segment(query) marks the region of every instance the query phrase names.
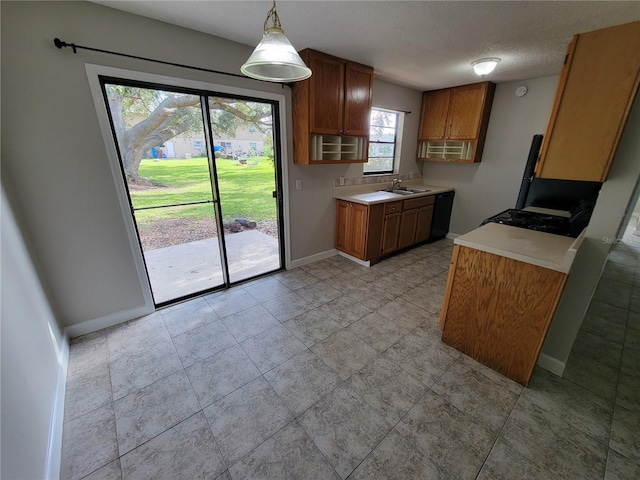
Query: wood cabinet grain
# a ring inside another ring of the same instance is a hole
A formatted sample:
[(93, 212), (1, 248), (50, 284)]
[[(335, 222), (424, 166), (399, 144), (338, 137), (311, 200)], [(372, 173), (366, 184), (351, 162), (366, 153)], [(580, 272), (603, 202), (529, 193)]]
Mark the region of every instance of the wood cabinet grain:
[(446, 136), (448, 124), (448, 113), (451, 94), (451, 89), (445, 89), (424, 93), (421, 114), (419, 130), (419, 140), (444, 140)]
[(424, 92), (419, 129), (418, 160), (436, 161), (477, 162), (481, 159), (495, 88), (495, 84), (488, 82), (479, 83), (446, 89)]
[(607, 176), (632, 104), (636, 94), (640, 77), (640, 21), (577, 35), (569, 45), (536, 170), (537, 177), (546, 178), (604, 182)]
[(336, 233), (335, 244), (337, 249), (365, 261), (368, 236), (369, 209), (366, 205), (338, 200), (336, 202)]
[(524, 385), (528, 383), (567, 278), (566, 274), (534, 265), (466, 247), (455, 245), (447, 285), (441, 318), (442, 336), (443, 341), (487, 366)]
[(373, 68), (313, 50), (307, 49), (300, 52), (301, 56), (313, 72), (309, 79), (293, 84), (292, 89), (293, 134), (294, 146), (294, 164), (306, 164), (365, 163), (368, 159), (369, 120), (372, 100)]
[(378, 262), (380, 258), (400, 250), (428, 240), (430, 235), (431, 224), (435, 200), (435, 196), (431, 195), (406, 200), (392, 201), (368, 206), (361, 204), (336, 199), (336, 228), (335, 245), (336, 249), (365, 261), (369, 261), (372, 265)]

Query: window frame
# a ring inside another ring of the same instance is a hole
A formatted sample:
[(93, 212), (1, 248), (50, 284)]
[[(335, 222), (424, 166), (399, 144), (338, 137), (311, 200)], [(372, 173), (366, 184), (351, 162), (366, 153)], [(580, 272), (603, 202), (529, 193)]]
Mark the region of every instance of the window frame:
[[(369, 147), (367, 150), (367, 161), (363, 165), (363, 175), (386, 175), (396, 173), (399, 161), (399, 154), (400, 148), (398, 141), (402, 133), (403, 116), (401, 115), (405, 112), (381, 107), (371, 107), (371, 114), (375, 110), (395, 114), (396, 116), (396, 120), (395, 127), (391, 127), (384, 125), (375, 125), (375, 127), (390, 128), (394, 128), (394, 138), (393, 142), (377, 141), (373, 141), (369, 140)], [(369, 156), (369, 149), (372, 144), (389, 145), (393, 145), (393, 152), (391, 169), (368, 171), (365, 170), (371, 158), (382, 158)], [(372, 121), (373, 115), (370, 115), (369, 126), (370, 130), (372, 126)]]

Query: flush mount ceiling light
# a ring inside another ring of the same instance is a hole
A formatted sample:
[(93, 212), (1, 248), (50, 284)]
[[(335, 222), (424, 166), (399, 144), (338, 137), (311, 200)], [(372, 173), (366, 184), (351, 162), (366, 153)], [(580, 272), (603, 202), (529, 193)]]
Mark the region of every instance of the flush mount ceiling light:
[(486, 75), (492, 72), (501, 60), (500, 58), (484, 58), (475, 61), (471, 64), (476, 74), (482, 76)]
[[(276, 9), (275, 1), (265, 20), (263, 37), (248, 60), (241, 67), (242, 73), (249, 77), (261, 80), (276, 82), (289, 82), (303, 80), (310, 77), (312, 73), (300, 57), (283, 32)], [(267, 25), (271, 18), (271, 26)]]

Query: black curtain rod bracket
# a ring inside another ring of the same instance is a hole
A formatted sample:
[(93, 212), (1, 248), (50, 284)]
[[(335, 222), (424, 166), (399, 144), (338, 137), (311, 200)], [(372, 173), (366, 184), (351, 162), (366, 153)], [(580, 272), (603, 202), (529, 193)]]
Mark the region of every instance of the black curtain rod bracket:
[(58, 49), (62, 49), (64, 47), (72, 47), (74, 55), (75, 54), (77, 53), (76, 45), (74, 44), (67, 44), (69, 43), (63, 41), (56, 37), (54, 40), (54, 44)]
[(287, 86), (291, 87), (293, 85), (289, 83), (273, 82), (269, 82), (262, 80), (253, 79), (244, 75), (220, 71), (199, 67), (182, 64), (160, 60), (144, 57), (96, 48), (84, 46), (66, 42), (56, 37), (53, 41), (55, 46), (59, 49), (66, 47), (71, 47), (75, 55), (78, 49), (82, 49), (86, 50), (129, 58), (178, 67), (222, 75), (230, 76), (238, 78), (253, 80), (269, 83), (280, 83), (282, 87)]

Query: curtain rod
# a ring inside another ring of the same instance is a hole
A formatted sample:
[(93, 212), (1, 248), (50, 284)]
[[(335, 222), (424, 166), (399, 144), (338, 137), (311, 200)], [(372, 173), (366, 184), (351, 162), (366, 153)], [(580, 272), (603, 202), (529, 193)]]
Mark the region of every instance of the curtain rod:
[(66, 47), (71, 47), (75, 55), (78, 49), (82, 49), (86, 50), (129, 58), (147, 61), (167, 65), (173, 66), (211, 73), (229, 76), (251, 80), (256, 80), (267, 83), (279, 83), (284, 87), (285, 85), (291, 87), (291, 84), (276, 82), (268, 82), (263, 80), (253, 79), (244, 75), (232, 73), (199, 67), (160, 60), (144, 57), (118, 52), (79, 45), (63, 41), (56, 37), (53, 42), (55, 46), (59, 49)]

